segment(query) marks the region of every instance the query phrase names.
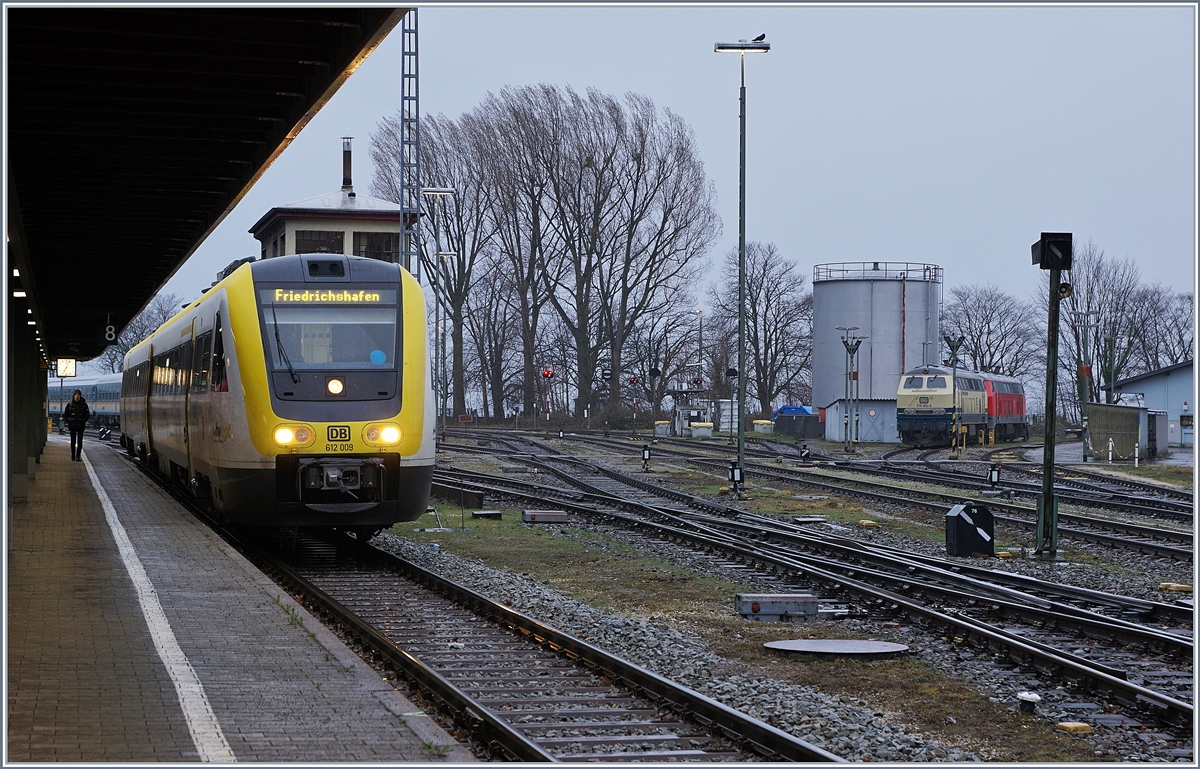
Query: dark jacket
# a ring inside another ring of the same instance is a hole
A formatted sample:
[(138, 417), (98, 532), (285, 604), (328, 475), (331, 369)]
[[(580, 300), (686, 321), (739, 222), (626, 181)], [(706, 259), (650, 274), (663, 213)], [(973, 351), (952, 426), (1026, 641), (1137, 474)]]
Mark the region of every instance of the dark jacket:
[(73, 399), (66, 404), (63, 413), (63, 420), (70, 427), (76, 429), (82, 429), (86, 424), (90, 416), (90, 410), (82, 395), (78, 401)]

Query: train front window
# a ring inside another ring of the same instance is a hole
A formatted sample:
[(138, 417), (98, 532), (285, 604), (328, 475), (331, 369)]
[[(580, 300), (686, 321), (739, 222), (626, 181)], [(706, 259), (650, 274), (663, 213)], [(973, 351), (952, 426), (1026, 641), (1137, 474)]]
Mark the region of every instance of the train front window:
[(271, 351), (274, 370), (302, 370), (325, 369), (394, 369), (396, 347), (398, 315), (394, 289), (369, 293), (377, 300), (370, 303), (342, 304), (289, 304), (286, 299), (280, 302), (267, 301), (269, 292), (263, 291), (263, 329)]
[(910, 376), (906, 378), (903, 387), (906, 389), (920, 389), (923, 385), (923, 377), (915, 376)]
[(927, 387), (931, 389), (942, 388), (947, 387), (946, 377), (942, 376), (933, 376), (928, 378)]

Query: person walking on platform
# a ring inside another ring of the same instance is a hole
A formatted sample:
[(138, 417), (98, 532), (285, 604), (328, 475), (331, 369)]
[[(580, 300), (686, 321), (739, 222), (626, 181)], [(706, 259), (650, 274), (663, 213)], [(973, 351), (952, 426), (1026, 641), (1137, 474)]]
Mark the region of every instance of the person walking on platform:
[(84, 429), (90, 416), (90, 410), (80, 390), (76, 389), (73, 394), (72, 399), (65, 407), (63, 413), (63, 420), (66, 424), (70, 432), (71, 442), (72, 461), (81, 461), (82, 446)]

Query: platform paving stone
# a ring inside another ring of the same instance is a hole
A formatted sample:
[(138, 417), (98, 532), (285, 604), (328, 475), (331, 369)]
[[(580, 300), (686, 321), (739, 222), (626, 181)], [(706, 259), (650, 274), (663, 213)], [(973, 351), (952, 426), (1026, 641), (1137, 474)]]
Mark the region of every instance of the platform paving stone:
[[(226, 739), (238, 762), (461, 762), (477, 760), (379, 676), (312, 616), (117, 453), (117, 447), (89, 441), (84, 447), (153, 585), (178, 643), (199, 678)], [(199, 760), (172, 682), (155, 649), (131, 583), (83, 463), (70, 461), (66, 439), (51, 435), (27, 501), (13, 506), (12, 546), (8, 562), (8, 760), (12, 762), (170, 762)], [(453, 746), (444, 757), (427, 750), (430, 745)]]

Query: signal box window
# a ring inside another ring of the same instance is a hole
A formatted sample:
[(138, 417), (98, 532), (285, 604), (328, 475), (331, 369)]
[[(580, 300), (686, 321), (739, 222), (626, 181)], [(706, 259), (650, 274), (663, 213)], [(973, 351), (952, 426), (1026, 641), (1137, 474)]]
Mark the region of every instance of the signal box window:
[(344, 254), (344, 231), (307, 231), (297, 230), (296, 235), (296, 253), (331, 253)]
[(923, 385), (923, 377), (911, 376), (905, 380), (903, 387), (906, 389), (920, 389)]
[(354, 249), (353, 254), (362, 257), (372, 258), (390, 262), (397, 262), (399, 249), (399, 233), (375, 232), (354, 232)]

